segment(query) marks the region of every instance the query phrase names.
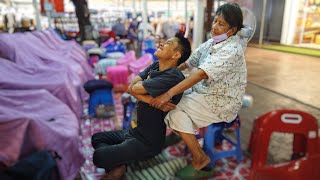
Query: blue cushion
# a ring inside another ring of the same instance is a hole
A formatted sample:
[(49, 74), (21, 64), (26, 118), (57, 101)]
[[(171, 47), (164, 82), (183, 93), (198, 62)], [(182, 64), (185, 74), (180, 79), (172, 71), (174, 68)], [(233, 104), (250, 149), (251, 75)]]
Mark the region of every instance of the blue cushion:
[(91, 80), (87, 81), (84, 85), (84, 89), (90, 94), (96, 90), (101, 89), (112, 89), (113, 87), (112, 83), (108, 81), (104, 80)]

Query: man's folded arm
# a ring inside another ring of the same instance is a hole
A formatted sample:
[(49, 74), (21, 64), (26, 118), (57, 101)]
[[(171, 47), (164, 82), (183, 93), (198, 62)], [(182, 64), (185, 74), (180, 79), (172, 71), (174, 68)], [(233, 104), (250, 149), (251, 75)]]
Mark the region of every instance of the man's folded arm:
[(132, 86), (132, 92), (136, 94), (141, 94), (139, 95), (143, 94), (141, 95), (149, 94), (148, 92), (142, 84), (143, 82), (142, 80), (137, 82)]
[(138, 82), (143, 80), (140, 76), (136, 76), (135, 78), (130, 84), (127, 91), (130, 95), (132, 92), (132, 87)]
[[(128, 89), (128, 93), (135, 97), (138, 100), (144, 102), (148, 104), (150, 104), (150, 103), (153, 98), (151, 95), (149, 95), (147, 91), (142, 84), (142, 78), (140, 81), (136, 81), (135, 83), (130, 85)], [(159, 109), (165, 112), (169, 111), (175, 108), (175, 104), (172, 104), (171, 102), (167, 102), (166, 105)], [(131, 85), (131, 89), (130, 87)]]

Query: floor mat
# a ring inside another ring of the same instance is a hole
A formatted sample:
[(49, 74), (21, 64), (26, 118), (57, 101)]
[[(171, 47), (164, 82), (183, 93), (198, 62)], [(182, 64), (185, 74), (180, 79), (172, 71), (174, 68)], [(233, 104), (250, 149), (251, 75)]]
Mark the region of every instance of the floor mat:
[[(190, 162), (191, 156), (187, 151), (184, 143), (180, 142), (180, 143), (170, 146), (164, 149), (161, 154), (152, 159), (142, 162), (130, 164), (124, 179), (153, 179), (159, 177), (162, 179), (175, 179), (174, 174), (179, 170), (187, 165), (187, 162)], [(85, 116), (80, 123), (81, 131), (82, 151), (86, 159), (80, 173), (83, 180), (98, 180), (104, 174), (104, 170), (94, 166), (92, 161), (93, 149), (91, 145), (91, 137), (95, 132), (114, 130), (119, 128), (122, 124), (123, 114), (122, 115), (123, 109), (121, 102), (121, 94), (117, 92), (114, 96), (117, 117), (108, 119), (96, 119)], [(250, 161), (246, 158), (240, 163), (237, 162), (235, 158), (226, 158), (216, 162), (215, 169), (215, 176), (208, 179), (225, 180), (247, 179), (249, 173)], [(230, 149), (232, 147), (229, 143), (224, 141), (218, 150)], [(115, 123), (118, 122), (118, 125)]]
[(114, 98), (116, 113), (116, 117), (107, 119), (100, 119), (90, 118), (86, 116), (87, 112), (87, 106), (84, 107), (85, 111), (85, 115), (81, 120), (80, 124), (81, 132), (80, 131), (81, 136), (80, 136), (82, 143), (82, 151), (85, 157), (85, 162), (80, 171), (80, 172), (82, 179), (92, 180), (99, 179), (100, 176), (105, 172), (100, 170), (102, 169), (97, 169), (94, 165), (92, 161), (93, 150), (94, 150), (91, 145), (91, 137), (94, 133), (104, 131), (116, 130), (121, 123), (123, 114), (122, 115), (123, 109), (121, 102), (121, 94), (117, 93), (118, 94), (114, 94)]

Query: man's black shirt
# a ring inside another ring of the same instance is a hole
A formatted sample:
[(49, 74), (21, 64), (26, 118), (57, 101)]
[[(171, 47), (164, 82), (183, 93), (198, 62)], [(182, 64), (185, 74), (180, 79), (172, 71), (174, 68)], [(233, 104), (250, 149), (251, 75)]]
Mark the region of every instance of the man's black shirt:
[[(153, 152), (158, 153), (160, 152), (164, 144), (165, 138), (166, 126), (164, 122), (164, 119), (167, 113), (153, 107), (148, 104), (138, 100), (137, 105), (137, 127), (129, 131), (135, 137), (144, 143), (150, 146)], [(184, 79), (184, 75), (177, 68), (173, 68), (167, 69), (163, 71), (159, 71), (159, 63), (155, 62), (142, 72), (139, 75), (144, 81), (142, 85), (146, 90), (151, 97), (156, 97), (166, 92), (171, 88), (180, 82)], [(182, 93), (177, 95), (172, 98), (172, 103), (177, 104), (180, 100), (182, 96)]]

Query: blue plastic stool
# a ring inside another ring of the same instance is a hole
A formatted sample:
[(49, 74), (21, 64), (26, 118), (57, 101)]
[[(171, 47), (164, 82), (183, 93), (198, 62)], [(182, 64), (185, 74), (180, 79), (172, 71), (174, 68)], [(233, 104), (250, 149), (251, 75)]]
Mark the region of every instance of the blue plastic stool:
[(136, 100), (133, 96), (127, 93), (124, 93), (121, 98), (121, 100), (123, 107), (123, 121), (122, 128), (125, 129), (130, 129), (131, 125), (132, 117), (134, 111)]
[[(208, 127), (206, 133), (205, 131), (203, 149), (209, 157), (210, 157), (211, 161), (208, 165), (208, 167), (212, 167), (218, 159), (235, 156), (238, 162), (240, 162), (243, 158), (241, 147), (240, 134), (240, 120), (238, 115), (236, 119), (229, 123), (214, 123), (209, 126)], [(236, 137), (236, 141), (235, 142), (228, 138), (223, 135), (223, 130), (226, 129), (230, 128), (234, 123), (239, 123), (239, 125), (235, 130)], [(215, 151), (215, 143), (221, 143), (224, 139), (226, 140), (234, 146), (231, 150), (219, 151), (220, 152)]]
[(131, 122), (134, 109), (135, 105), (135, 103), (133, 102), (128, 102), (130, 103), (123, 104), (123, 124), (122, 126), (124, 127), (122, 127), (125, 131), (125, 129), (129, 129), (131, 126)]
[(105, 89), (99, 89), (95, 90), (90, 94), (89, 103), (89, 116), (94, 117), (96, 115), (95, 112), (95, 108), (96, 106), (101, 104), (108, 105), (112, 105), (114, 106), (113, 92), (111, 88), (107, 88)]

